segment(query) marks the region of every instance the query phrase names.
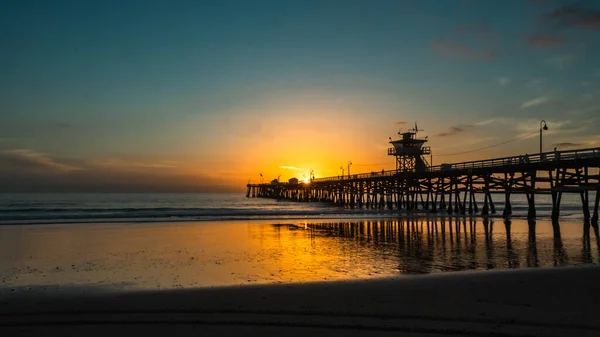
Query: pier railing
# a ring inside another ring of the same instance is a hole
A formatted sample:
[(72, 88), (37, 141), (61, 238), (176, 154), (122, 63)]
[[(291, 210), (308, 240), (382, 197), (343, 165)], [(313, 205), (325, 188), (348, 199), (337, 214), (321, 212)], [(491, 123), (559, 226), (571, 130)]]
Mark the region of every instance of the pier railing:
[[(465, 162), (444, 164), (428, 167), (427, 172), (443, 172), (459, 170), (479, 169), (486, 168), (500, 168), (531, 164), (536, 164), (567, 161), (574, 161), (580, 159), (585, 159), (600, 158), (600, 148), (588, 148), (583, 149), (560, 151), (556, 151), (507, 157)], [(347, 180), (373, 178), (391, 176), (395, 176), (405, 172), (394, 170), (382, 171), (349, 175), (319, 178), (313, 180), (313, 182), (323, 182)]]

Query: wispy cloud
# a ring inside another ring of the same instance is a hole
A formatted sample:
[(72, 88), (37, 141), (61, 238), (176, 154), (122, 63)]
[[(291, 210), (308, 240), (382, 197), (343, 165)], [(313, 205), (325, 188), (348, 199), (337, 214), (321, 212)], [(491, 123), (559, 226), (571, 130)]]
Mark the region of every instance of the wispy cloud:
[(102, 160), (95, 163), (95, 165), (106, 168), (117, 169), (123, 169), (127, 170), (134, 169), (174, 169), (179, 167), (173, 163), (165, 162), (149, 162), (151, 163), (124, 160), (116, 158), (110, 158), (108, 159)]
[(570, 0), (528, 0), (528, 3), (534, 5), (548, 5), (557, 4), (557, 3), (569, 1)]
[(478, 122), (473, 125), (479, 126), (482, 126), (490, 124), (495, 122), (496, 120), (497, 119), (493, 118), (491, 119), (490, 119)]
[(403, 121), (399, 121), (395, 123), (398, 125), (405, 125), (409, 122)]
[(437, 134), (436, 136), (443, 137), (450, 136), (454, 135), (459, 134), (465, 131), (465, 128), (457, 126), (451, 126), (448, 131)]
[(558, 143), (553, 143), (554, 146), (558, 148), (569, 148), (578, 147), (584, 145), (583, 143), (567, 142), (560, 142)]
[(431, 47), (438, 53), (443, 56), (448, 57), (460, 57), (464, 58), (486, 60), (493, 59), (498, 56), (499, 52), (492, 50), (477, 50), (470, 47), (466, 45), (461, 43), (444, 40), (435, 40), (431, 42)]
[(581, 86), (587, 86), (585, 87), (590, 86), (593, 84), (591, 82), (585, 81), (583, 82), (581, 82)]
[(496, 81), (500, 86), (505, 86), (511, 83), (511, 79), (507, 77), (498, 77), (497, 76)]
[[(515, 118), (512, 125), (514, 125), (515, 129), (518, 133), (523, 135), (532, 133), (535, 135), (537, 130), (539, 132), (540, 120), (536, 118), (525, 119), (521, 118)], [(560, 133), (564, 132), (569, 129), (572, 122), (569, 120), (551, 120), (547, 119), (546, 123), (549, 129), (548, 133)]]
[(521, 109), (524, 109), (540, 105), (545, 103), (549, 101), (549, 98), (545, 96), (543, 96), (525, 102), (521, 105)]
[(302, 170), (302, 169), (297, 167), (291, 166), (278, 166), (280, 167), (278, 168), (291, 170), (298, 171)]
[(595, 30), (600, 30), (600, 10), (586, 8), (576, 5), (567, 5), (559, 8), (544, 16), (543, 19), (559, 28), (577, 28)]
[(67, 173), (69, 172), (83, 170), (83, 168), (59, 162), (48, 155), (27, 149), (13, 149), (0, 152), (0, 167), (2, 168), (17, 169), (25, 171), (31, 171), (47, 173)]
[(531, 47), (538, 48), (551, 48), (556, 47), (562, 45), (565, 41), (565, 39), (557, 35), (553, 34), (538, 34), (530, 36), (526, 39), (527, 44)]
[(474, 123), (473, 126), (483, 126), (493, 124), (513, 125), (515, 122), (512, 118), (502, 117), (498, 117), (496, 118), (492, 118)]

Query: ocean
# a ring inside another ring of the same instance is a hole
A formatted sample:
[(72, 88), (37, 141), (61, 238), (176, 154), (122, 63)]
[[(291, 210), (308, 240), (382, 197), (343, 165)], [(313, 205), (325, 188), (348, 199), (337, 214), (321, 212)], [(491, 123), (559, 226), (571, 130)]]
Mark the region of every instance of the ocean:
[[(210, 221), (237, 220), (301, 219), (309, 218), (320, 219), (395, 217), (404, 211), (381, 209), (354, 209), (315, 202), (290, 202), (259, 198), (246, 198), (244, 193), (164, 193), (139, 194), (135, 193), (96, 193), (92, 194), (66, 193), (44, 193), (42, 194), (0, 194), (0, 224), (47, 224), (70, 223), (145, 222)], [(578, 195), (564, 195), (561, 208), (561, 217), (566, 218), (582, 217), (581, 202)], [(524, 195), (512, 195), (513, 217), (523, 217), (527, 215), (527, 204)], [(537, 214), (541, 218), (549, 217), (551, 210), (551, 201), (548, 195), (536, 196)], [(496, 194), (494, 201), (498, 215), (502, 214), (504, 196)]]

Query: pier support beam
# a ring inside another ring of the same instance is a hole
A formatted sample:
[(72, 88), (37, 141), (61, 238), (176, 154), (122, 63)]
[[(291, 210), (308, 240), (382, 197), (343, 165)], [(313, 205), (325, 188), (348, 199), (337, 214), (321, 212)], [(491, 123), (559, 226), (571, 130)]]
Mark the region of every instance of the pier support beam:
[(600, 188), (595, 191), (595, 200), (594, 205), (592, 218), (591, 220), (593, 224), (597, 226), (598, 224), (599, 213), (600, 195)]
[(535, 198), (535, 191), (536, 175), (537, 171), (532, 171), (534, 172), (529, 172), (529, 178), (530, 176), (531, 185), (527, 188), (526, 197), (527, 195), (528, 205), (528, 219), (532, 219), (536, 217)]
[(503, 217), (506, 218), (512, 215), (512, 207), (510, 198), (512, 190), (512, 187), (514, 178), (514, 174), (512, 171), (509, 176), (508, 172), (504, 174), (505, 179), (505, 206), (503, 212)]
[(450, 178), (449, 187), (448, 201), (447, 208), (447, 212), (448, 214), (452, 214), (453, 210), (452, 205), (453, 192), (454, 178), (452, 177)]

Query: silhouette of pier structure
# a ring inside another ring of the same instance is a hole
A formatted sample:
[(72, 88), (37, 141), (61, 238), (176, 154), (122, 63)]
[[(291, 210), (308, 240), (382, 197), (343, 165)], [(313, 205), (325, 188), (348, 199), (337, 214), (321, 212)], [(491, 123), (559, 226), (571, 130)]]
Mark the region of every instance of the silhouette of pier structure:
[[(269, 183), (248, 184), (246, 196), (303, 202), (321, 202), (353, 208), (381, 209), (385, 208), (410, 211), (444, 212), (450, 214), (479, 214), (486, 216), (497, 212), (492, 196), (500, 194), (505, 198), (502, 216), (507, 217), (512, 214), (511, 195), (522, 194), (526, 196), (528, 207), (527, 218), (536, 218), (536, 195), (551, 194), (553, 219), (559, 219), (562, 194), (571, 193), (580, 195), (584, 219), (597, 225), (600, 199), (600, 148), (591, 148), (531, 154), (431, 166), (424, 157), (430, 153), (430, 148), (424, 145), (428, 138), (417, 139), (418, 128), (408, 131), (400, 134), (400, 140), (389, 140), (393, 147), (388, 149), (388, 155), (395, 156), (397, 169), (393, 170), (311, 179), (305, 182), (292, 179), (287, 183), (274, 180)], [(590, 192), (596, 193), (590, 210)], [(476, 199), (476, 195), (483, 195), (483, 202)]]

